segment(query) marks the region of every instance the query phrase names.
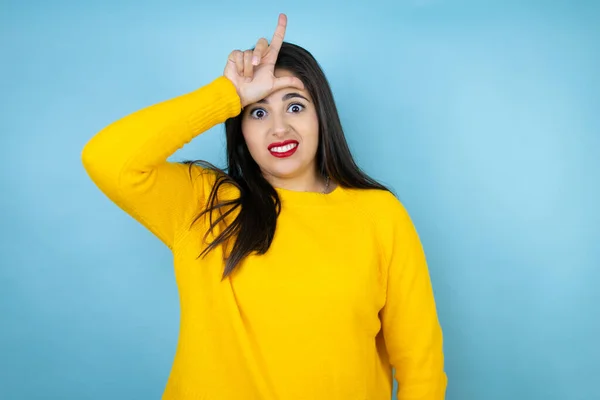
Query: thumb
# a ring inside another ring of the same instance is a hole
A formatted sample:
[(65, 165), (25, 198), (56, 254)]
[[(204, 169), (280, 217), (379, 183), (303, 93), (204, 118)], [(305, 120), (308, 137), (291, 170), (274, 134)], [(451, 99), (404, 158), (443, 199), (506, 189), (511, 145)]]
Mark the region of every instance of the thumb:
[(275, 78), (273, 86), (273, 91), (275, 91), (288, 87), (296, 88), (302, 90), (305, 88), (304, 84), (299, 78), (291, 76), (287, 76), (283, 77)]

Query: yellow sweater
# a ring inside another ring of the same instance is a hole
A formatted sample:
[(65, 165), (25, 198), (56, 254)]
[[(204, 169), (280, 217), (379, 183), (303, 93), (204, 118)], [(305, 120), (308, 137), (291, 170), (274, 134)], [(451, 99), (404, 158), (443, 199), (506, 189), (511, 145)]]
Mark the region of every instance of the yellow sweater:
[[(109, 198), (158, 237), (172, 250), (181, 308), (179, 340), (172, 368), (162, 399), (251, 400), (389, 400), (392, 395), (392, 367), (399, 385), (398, 400), (443, 400), (447, 382), (443, 364), (442, 336), (424, 253), (407, 212), (391, 193), (374, 190), (354, 190), (338, 187), (330, 195), (277, 189), (283, 203), (273, 244), (266, 255), (248, 257), (232, 276), (222, 280), (222, 248), (200, 259), (202, 236), (207, 224), (202, 220), (189, 230), (190, 222), (200, 211), (215, 179), (213, 174), (201, 174), (197, 166), (191, 180), (187, 166), (166, 159), (199, 134), (241, 112), (240, 101), (232, 82), (221, 76), (204, 87), (135, 112), (107, 126), (87, 143), (81, 156), (90, 178)], [(223, 197), (236, 196), (236, 192), (224, 190)]]

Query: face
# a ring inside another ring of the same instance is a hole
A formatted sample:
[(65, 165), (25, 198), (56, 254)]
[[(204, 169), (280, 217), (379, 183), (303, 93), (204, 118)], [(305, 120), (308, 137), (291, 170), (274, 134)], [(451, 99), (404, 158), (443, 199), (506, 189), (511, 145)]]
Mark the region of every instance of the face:
[[(316, 158), (319, 137), (318, 126), (318, 117), (312, 98), (306, 90), (299, 90), (295, 88), (286, 88), (275, 92), (259, 102), (249, 105), (244, 109), (242, 117), (242, 130), (244, 138), (251, 155), (267, 180), (299, 179), (314, 180), (316, 172)], [(275, 77), (288, 76), (293, 75), (286, 70), (275, 70)]]

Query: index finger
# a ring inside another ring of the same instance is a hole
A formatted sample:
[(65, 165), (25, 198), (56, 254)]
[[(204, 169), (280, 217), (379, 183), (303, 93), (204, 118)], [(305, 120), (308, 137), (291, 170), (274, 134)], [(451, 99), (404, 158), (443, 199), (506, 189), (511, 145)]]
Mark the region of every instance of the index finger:
[(276, 59), (279, 52), (282, 46), (284, 39), (287, 23), (287, 17), (284, 13), (279, 15), (278, 23), (269, 48), (269, 55), (275, 59)]

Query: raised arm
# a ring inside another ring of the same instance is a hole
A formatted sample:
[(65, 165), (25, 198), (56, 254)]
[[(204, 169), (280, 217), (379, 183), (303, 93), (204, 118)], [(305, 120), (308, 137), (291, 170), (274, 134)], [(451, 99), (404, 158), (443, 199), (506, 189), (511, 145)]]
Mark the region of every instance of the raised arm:
[(170, 156), (198, 135), (229, 118), (237, 116), (245, 105), (258, 101), (273, 91), (287, 86), (303, 88), (303, 83), (297, 78), (288, 77), (276, 78), (274, 74), (275, 63), (283, 42), (287, 21), (286, 15), (281, 14), (271, 44), (264, 39), (259, 40), (254, 50), (234, 51), (229, 55), (223, 75), (200, 89), (137, 111), (109, 125), (97, 134), (86, 144), (82, 154), (83, 164), (91, 179), (112, 201), (150, 230), (171, 249), (181, 227), (187, 223), (205, 197), (210, 186), (193, 179), (199, 174), (188, 174), (188, 166), (166, 161)]
[(203, 184), (194, 184), (186, 165), (166, 161), (170, 156), (198, 135), (240, 112), (240, 101), (234, 86), (226, 77), (220, 77), (200, 89), (137, 111), (109, 125), (94, 136), (85, 146), (82, 153), (83, 164), (90, 177), (103, 193), (120, 207), (150, 230), (171, 248), (178, 229), (201, 199)]

